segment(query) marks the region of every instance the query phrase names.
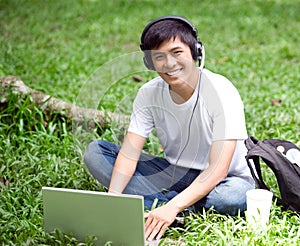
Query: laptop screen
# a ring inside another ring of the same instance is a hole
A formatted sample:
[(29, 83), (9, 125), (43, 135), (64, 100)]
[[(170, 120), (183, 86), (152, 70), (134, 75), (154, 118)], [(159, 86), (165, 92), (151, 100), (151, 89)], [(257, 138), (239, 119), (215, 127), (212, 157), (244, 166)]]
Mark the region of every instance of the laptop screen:
[(103, 245), (107, 242), (112, 242), (113, 245), (144, 245), (145, 241), (144, 236), (144, 214), (143, 197), (134, 195), (118, 195), (102, 192), (88, 191), (68, 189), (44, 187), (42, 189), (44, 213), (44, 227), (47, 232), (51, 232), (58, 229), (67, 234), (71, 234), (84, 243), (86, 236), (96, 236), (98, 240), (94, 241), (96, 245)]

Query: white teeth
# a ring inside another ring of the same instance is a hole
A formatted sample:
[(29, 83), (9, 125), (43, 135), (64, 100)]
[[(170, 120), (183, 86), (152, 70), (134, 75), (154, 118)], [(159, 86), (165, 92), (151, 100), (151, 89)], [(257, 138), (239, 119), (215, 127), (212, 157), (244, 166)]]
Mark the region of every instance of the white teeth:
[(176, 75), (182, 70), (180, 69), (176, 69), (178, 70), (171, 71), (166, 73), (167, 75), (172, 76)]

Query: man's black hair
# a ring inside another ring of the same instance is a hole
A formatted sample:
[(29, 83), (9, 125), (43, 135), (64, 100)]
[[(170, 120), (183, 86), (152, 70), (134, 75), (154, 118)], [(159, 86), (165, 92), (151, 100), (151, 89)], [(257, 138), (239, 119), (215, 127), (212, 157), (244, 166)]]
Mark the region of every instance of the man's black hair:
[(194, 36), (192, 32), (190, 27), (183, 23), (176, 20), (163, 20), (152, 25), (148, 30), (144, 37), (143, 44), (143, 50), (148, 51), (158, 49), (161, 44), (165, 41), (174, 40), (178, 37), (181, 41), (189, 46), (192, 56), (195, 61), (197, 60), (197, 55), (196, 48), (197, 40)]

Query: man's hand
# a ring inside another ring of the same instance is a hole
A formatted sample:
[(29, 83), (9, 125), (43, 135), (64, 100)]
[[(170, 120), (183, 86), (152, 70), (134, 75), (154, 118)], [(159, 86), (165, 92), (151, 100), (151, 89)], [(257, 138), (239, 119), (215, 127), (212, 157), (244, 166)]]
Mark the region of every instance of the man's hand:
[(145, 234), (146, 240), (151, 241), (154, 239), (158, 239), (157, 240), (161, 238), (168, 227), (170, 225), (174, 222), (179, 211), (175, 208), (167, 204), (153, 210), (146, 214), (145, 215), (146, 220), (147, 218), (145, 225)]

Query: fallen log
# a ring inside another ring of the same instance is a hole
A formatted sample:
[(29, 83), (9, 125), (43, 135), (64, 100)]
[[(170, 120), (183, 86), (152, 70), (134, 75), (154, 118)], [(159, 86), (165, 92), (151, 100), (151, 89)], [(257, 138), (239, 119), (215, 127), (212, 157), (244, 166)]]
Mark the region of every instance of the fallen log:
[(104, 127), (113, 122), (126, 122), (129, 120), (129, 116), (127, 115), (120, 114), (89, 108), (80, 107), (70, 103), (61, 100), (36, 90), (32, 89), (25, 85), (21, 79), (17, 77), (13, 76), (8, 76), (6, 77), (0, 77), (0, 103), (5, 103), (7, 100), (6, 96), (8, 91), (11, 90), (12, 92), (21, 96), (29, 95), (33, 103), (40, 109), (46, 113), (50, 113), (59, 112), (63, 111), (65, 116), (69, 119), (71, 119), (74, 124), (80, 124), (88, 122), (88, 126), (91, 127), (96, 123), (100, 125), (98, 126)]

